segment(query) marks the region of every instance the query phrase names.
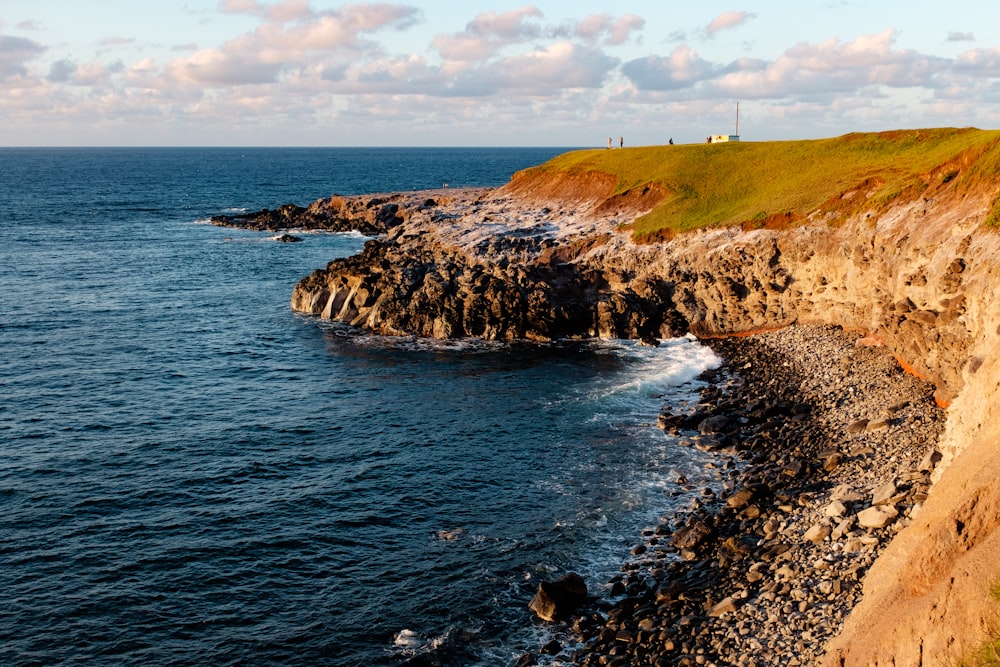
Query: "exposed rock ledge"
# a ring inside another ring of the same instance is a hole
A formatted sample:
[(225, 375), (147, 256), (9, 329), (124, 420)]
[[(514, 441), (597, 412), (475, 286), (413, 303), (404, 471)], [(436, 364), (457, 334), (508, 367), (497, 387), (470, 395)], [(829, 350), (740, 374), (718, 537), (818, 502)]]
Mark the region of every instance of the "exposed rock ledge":
[(988, 591), (1000, 578), (1000, 455), (1000, 391), (1000, 300), (1000, 235), (982, 228), (996, 193), (937, 192), (934, 199), (903, 202), (878, 215), (866, 214), (833, 228), (820, 218), (786, 231), (707, 230), (679, 237), (667, 244), (635, 245), (618, 227), (634, 218), (649, 201), (640, 197), (609, 200), (601, 186), (535, 190), (517, 181), (494, 192), (458, 193), (448, 205), (411, 209), (358, 256), (332, 262), (296, 285), (291, 304), (296, 310), (339, 320), (381, 333), (457, 337), (549, 339), (568, 336), (661, 337), (689, 330), (703, 337), (775, 328), (794, 323), (829, 323), (868, 332), (892, 351), (907, 369), (936, 383), (939, 404), (950, 407), (937, 480), (923, 509), (897, 537), (865, 577), (864, 598), (827, 651), (830, 665), (916, 665), (944, 663), (968, 655), (996, 628), (998, 608)]

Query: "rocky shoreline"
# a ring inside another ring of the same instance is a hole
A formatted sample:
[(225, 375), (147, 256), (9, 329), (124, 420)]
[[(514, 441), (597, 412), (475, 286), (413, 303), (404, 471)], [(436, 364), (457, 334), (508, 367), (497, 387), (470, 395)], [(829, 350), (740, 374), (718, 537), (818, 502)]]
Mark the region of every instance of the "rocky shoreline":
[(819, 662), (828, 640), (838, 633), (846, 616), (861, 597), (861, 580), (896, 532), (910, 523), (927, 497), (945, 415), (933, 400), (933, 386), (903, 372), (888, 350), (868, 345), (861, 335), (826, 325), (796, 326), (757, 335), (706, 341), (727, 363), (713, 373), (699, 405), (688, 414), (662, 413), (659, 426), (679, 435), (686, 444), (719, 452), (720, 495), (708, 487), (685, 515), (666, 517), (645, 532), (619, 577), (609, 583), (600, 600), (567, 623), (568, 639), (523, 656), (518, 664), (637, 665), (813, 665)]
[[(438, 195), (411, 192), (406, 202), (371, 196), (313, 206), (347, 211), (337, 230), (361, 229), (351, 218), (379, 220), (380, 230), (359, 255), (330, 262), (296, 284), (292, 309), (382, 333), (454, 338), (554, 340), (567, 337), (662, 338), (690, 331), (706, 340), (729, 360), (719, 393), (707, 393), (696, 414), (663, 414), (661, 426), (678, 431), (693, 446), (718, 450), (721, 494), (704, 494), (699, 507), (651, 529), (606, 598), (570, 625), (576, 637), (525, 656), (522, 664), (819, 664), (835, 666), (959, 659), (992, 633), (995, 605), (989, 588), (1000, 538), (1000, 502), (994, 409), (998, 375), (996, 293), (1000, 237), (982, 226), (994, 195), (950, 190), (932, 198), (904, 198), (833, 224), (824, 208), (789, 230), (723, 228), (690, 232), (665, 243), (635, 244), (626, 229), (646, 205), (595, 192), (594, 182), (537, 173), (496, 190)], [(715, 336), (779, 328), (751, 337), (711, 340)], [(846, 333), (817, 322), (872, 334)], [(858, 193), (850, 189), (837, 200), (848, 201)]]
[(492, 190), (483, 188), (459, 188), (348, 196), (334, 195), (316, 200), (304, 207), (290, 202), (275, 209), (265, 209), (233, 215), (214, 215), (209, 218), (213, 225), (262, 231), (281, 232), (292, 230), (308, 230), (334, 232), (358, 232), (367, 236), (381, 235), (408, 220), (412, 212), (451, 206), (458, 198), (463, 204)]

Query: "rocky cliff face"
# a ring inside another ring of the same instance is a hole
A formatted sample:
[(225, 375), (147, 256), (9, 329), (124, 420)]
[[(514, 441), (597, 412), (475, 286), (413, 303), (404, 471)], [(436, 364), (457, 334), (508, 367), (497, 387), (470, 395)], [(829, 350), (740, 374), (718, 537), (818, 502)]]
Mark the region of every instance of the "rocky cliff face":
[(833, 225), (819, 212), (799, 227), (781, 231), (724, 229), (695, 232), (661, 244), (637, 245), (618, 229), (658, 199), (651, 189), (612, 199), (607, 184), (559, 181), (546, 184), (536, 179), (486, 194), (457, 198), (449, 205), (407, 211), (385, 237), (369, 242), (361, 255), (333, 262), (295, 286), (293, 308), (387, 334), (544, 340), (568, 336), (663, 337), (689, 330), (704, 337), (775, 328), (795, 323), (828, 323), (865, 331), (892, 351), (906, 368), (936, 383), (939, 404), (950, 407), (938, 481), (914, 524), (902, 531), (865, 580), (865, 597), (828, 653), (830, 665), (923, 665), (967, 656), (993, 628), (1000, 609), (988, 593), (1000, 576), (1000, 456), (1000, 423), (994, 411), (1000, 407), (1000, 301), (1000, 234), (982, 227), (997, 192), (961, 193), (947, 188)]

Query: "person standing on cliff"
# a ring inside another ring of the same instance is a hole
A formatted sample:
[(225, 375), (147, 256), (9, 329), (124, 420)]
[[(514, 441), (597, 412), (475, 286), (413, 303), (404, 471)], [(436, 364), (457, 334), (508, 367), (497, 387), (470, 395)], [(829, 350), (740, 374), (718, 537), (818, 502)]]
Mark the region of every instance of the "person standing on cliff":
[(620, 148), (623, 148), (623, 138), (624, 137), (620, 136)]
[(612, 147), (612, 139), (609, 135), (608, 140), (608, 149), (611, 149)]

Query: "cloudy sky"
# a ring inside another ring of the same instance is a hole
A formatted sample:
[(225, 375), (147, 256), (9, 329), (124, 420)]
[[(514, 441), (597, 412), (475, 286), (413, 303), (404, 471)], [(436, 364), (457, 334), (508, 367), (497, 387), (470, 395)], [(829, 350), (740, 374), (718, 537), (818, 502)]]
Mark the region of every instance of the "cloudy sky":
[(591, 146), (623, 135), (628, 145), (703, 141), (708, 134), (735, 132), (736, 102), (744, 141), (828, 137), (852, 131), (951, 126), (1000, 127), (1000, 6), (980, 0), (827, 0), (702, 2), (579, 0), (565, 1), (437, 0), (340, 3), (323, 0), (181, 0), (150, 3), (127, 0), (0, 0), (0, 145), (502, 146)]

